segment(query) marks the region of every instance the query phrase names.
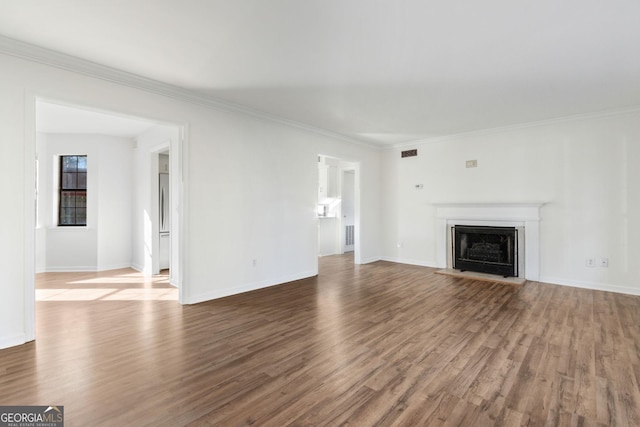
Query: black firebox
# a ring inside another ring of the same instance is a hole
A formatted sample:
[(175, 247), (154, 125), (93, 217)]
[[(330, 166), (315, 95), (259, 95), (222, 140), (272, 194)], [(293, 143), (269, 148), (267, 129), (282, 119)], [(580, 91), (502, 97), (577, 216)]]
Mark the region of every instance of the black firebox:
[(463, 271), (473, 271), (512, 277), (518, 277), (518, 233), (516, 227), (468, 226), (455, 225), (452, 229), (453, 255), (453, 268)]

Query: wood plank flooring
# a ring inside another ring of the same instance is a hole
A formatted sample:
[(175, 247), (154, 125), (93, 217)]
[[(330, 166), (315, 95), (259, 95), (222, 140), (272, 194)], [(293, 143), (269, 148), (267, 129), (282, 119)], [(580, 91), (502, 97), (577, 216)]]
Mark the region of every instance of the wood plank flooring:
[(100, 274), (47, 273), (38, 277), (37, 342), (0, 351), (0, 405), (65, 405), (66, 426), (214, 425), (301, 426), (521, 426), (640, 426), (640, 297), (529, 282), (519, 286), (477, 281), (435, 274), (435, 269), (381, 262), (355, 267), (349, 255), (320, 258), (320, 276), (193, 306), (179, 306), (175, 290), (161, 276), (149, 281), (129, 269)]

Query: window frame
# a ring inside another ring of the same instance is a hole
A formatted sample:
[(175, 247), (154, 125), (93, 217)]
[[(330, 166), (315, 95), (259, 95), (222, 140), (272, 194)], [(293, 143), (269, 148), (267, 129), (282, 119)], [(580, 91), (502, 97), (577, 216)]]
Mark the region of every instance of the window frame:
[[(60, 155), (58, 165), (59, 169), (58, 174), (58, 184), (57, 197), (58, 195), (57, 224), (60, 227), (87, 227), (88, 169), (88, 156), (85, 154), (72, 154), (68, 155)], [(65, 158), (75, 158), (75, 168), (65, 167)], [(63, 212), (68, 213), (70, 209), (73, 211), (73, 218), (70, 223), (68, 215), (63, 215)], [(79, 159), (84, 159), (84, 170), (79, 168)], [(78, 212), (84, 209), (84, 216), (77, 217)], [(73, 206), (67, 205), (72, 202)]]

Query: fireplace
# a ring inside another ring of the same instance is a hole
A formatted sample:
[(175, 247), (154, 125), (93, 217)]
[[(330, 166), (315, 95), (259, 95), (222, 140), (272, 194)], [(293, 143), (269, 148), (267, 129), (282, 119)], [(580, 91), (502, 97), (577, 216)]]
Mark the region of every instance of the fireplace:
[(453, 268), (463, 271), (472, 271), (500, 275), (507, 277), (518, 277), (518, 231), (516, 227), (479, 226), (461, 225), (456, 225), (451, 228), (452, 232), (452, 252)]
[(515, 227), (518, 232), (518, 256), (517, 269), (518, 277), (535, 281), (540, 279), (539, 265), (540, 245), (539, 231), (540, 215), (540, 208), (546, 203), (538, 202), (435, 202), (436, 228), (436, 266), (443, 269), (453, 269), (452, 238), (451, 227), (461, 225), (500, 227)]

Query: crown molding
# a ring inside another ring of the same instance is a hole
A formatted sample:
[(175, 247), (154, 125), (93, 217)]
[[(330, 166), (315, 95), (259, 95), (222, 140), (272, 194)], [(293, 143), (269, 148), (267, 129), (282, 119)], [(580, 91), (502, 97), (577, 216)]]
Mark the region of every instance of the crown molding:
[(354, 138), (335, 132), (278, 116), (238, 104), (222, 100), (180, 87), (144, 77), (73, 56), (0, 35), (0, 53), (7, 55), (99, 79), (171, 98), (214, 109), (243, 114), (266, 121), (272, 122), (361, 146), (381, 150), (380, 145)]
[(384, 148), (387, 150), (393, 150), (452, 140), (461, 138), (483, 136), (498, 133), (530, 128), (548, 125), (571, 122), (603, 118), (623, 115), (640, 113), (640, 106), (633, 106), (629, 107), (588, 113), (584, 113), (561, 117), (517, 124), (483, 129), (436, 137), (422, 139), (395, 144)]

